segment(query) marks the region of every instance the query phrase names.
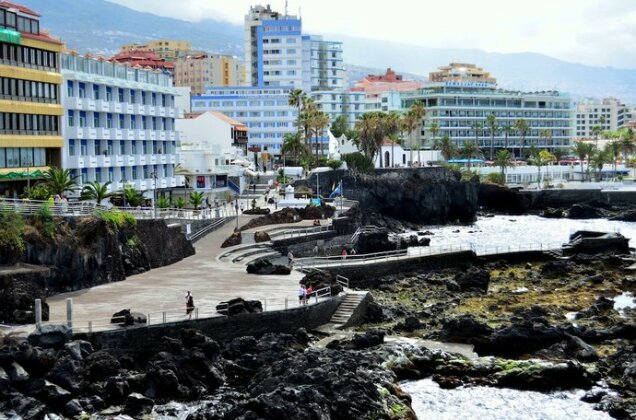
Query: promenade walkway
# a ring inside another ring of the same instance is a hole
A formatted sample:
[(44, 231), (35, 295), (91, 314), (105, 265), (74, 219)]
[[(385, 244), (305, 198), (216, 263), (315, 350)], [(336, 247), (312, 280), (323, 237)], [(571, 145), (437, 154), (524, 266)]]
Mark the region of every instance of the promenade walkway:
[[(66, 321), (66, 298), (73, 298), (74, 326), (85, 329), (89, 320), (96, 324), (104, 324), (116, 312), (122, 309), (128, 309), (145, 314), (156, 314), (167, 311), (169, 320), (185, 319), (185, 295), (187, 290), (191, 291), (200, 316), (209, 316), (214, 315), (216, 303), (237, 297), (265, 301), (269, 310), (275, 307), (284, 308), (285, 297), (289, 300), (289, 305), (297, 305), (295, 298), (299, 281), (304, 275), (296, 271), (287, 276), (271, 275), (253, 275), (247, 274), (245, 265), (221, 260), (217, 257), (233, 248), (220, 248), (221, 243), (232, 233), (235, 226), (234, 221), (230, 221), (222, 227), (201, 239), (195, 244), (196, 254), (172, 265), (154, 269), (142, 274), (130, 276), (124, 281), (106, 284), (78, 291), (57, 295), (48, 299), (51, 322), (62, 323)], [(244, 225), (253, 216), (240, 216), (240, 225)]]

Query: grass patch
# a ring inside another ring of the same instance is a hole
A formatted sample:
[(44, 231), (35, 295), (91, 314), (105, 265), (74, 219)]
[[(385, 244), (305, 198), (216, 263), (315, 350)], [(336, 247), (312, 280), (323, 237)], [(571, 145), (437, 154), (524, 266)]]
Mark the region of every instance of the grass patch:
[(97, 217), (105, 221), (117, 229), (121, 229), (127, 227), (131, 227), (136, 225), (137, 221), (134, 216), (128, 213), (123, 212), (116, 210), (107, 210), (105, 211), (96, 211), (95, 214)]

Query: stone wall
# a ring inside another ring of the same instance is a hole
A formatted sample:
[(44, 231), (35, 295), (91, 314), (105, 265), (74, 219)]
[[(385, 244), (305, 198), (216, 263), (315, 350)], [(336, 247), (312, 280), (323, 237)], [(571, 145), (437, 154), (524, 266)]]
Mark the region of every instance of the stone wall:
[[(285, 256), (290, 249), (296, 258), (331, 255), (339, 255), (343, 246), (350, 242), (351, 235), (336, 236), (335, 232), (330, 231), (328, 235), (312, 235), (311, 238), (306, 237), (296, 238), (292, 238), (273, 242), (273, 248)], [(318, 246), (318, 253), (313, 252)], [(322, 246), (318, 244), (322, 242)]]
[(42, 299), (43, 320), (48, 320), (48, 306), (45, 301), (47, 293), (47, 280), (50, 275), (50, 270), (44, 267), (20, 264), (14, 266), (0, 267), (0, 324), (13, 323), (21, 324), (30, 323), (35, 323), (34, 306), (35, 299)]
[[(218, 317), (130, 328), (101, 332), (76, 334), (75, 338), (90, 340), (97, 348), (120, 349), (126, 351), (147, 348), (159, 343), (163, 336), (178, 336), (179, 329), (188, 328), (195, 328), (215, 339), (221, 341), (227, 341), (240, 336), (253, 336), (257, 337), (269, 332), (280, 333), (292, 333), (299, 328), (312, 329), (329, 322), (342, 300), (342, 297), (335, 297), (313, 305), (295, 307), (287, 310), (272, 311), (260, 313), (238, 315), (230, 317)], [(289, 302), (292, 306), (297, 303)]]

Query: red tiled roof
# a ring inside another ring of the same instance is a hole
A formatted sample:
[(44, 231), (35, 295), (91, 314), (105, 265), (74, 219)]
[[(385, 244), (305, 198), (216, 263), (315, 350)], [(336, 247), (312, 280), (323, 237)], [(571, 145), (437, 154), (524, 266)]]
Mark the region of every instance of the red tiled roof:
[(0, 7), (10, 8), (15, 9), (25, 14), (28, 14), (32, 16), (38, 17), (42, 16), (41, 15), (30, 9), (20, 5), (6, 1), (0, 1)]
[(25, 38), (33, 39), (38, 40), (54, 43), (61, 45), (64, 43), (60, 40), (52, 37), (47, 34), (43, 33), (38, 34), (34, 34), (26, 32), (21, 32), (21, 36)]

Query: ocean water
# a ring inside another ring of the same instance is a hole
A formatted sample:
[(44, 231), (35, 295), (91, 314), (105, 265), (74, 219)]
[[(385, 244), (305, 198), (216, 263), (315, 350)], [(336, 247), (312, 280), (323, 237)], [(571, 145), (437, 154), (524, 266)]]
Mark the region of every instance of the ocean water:
[(412, 406), (419, 419), (444, 420), (473, 419), (486, 420), (511, 420), (515, 419), (532, 420), (570, 420), (575, 419), (598, 420), (604, 420), (612, 418), (606, 413), (594, 410), (593, 405), (580, 401), (585, 391), (562, 391), (551, 393), (545, 393), (479, 386), (475, 387), (462, 387), (451, 390), (442, 389), (430, 379), (402, 382), (401, 388), (412, 396)]
[[(630, 246), (636, 247), (636, 223), (628, 222), (611, 221), (604, 219), (575, 220), (567, 219), (550, 219), (537, 216), (504, 216), (498, 215), (493, 217), (480, 217), (475, 223), (464, 225), (424, 226), (418, 231), (429, 231), (434, 234), (430, 236), (431, 240), (430, 247), (454, 245), (470, 245), (479, 253), (480, 249), (490, 249), (497, 247), (505, 248), (536, 244), (561, 244), (567, 242), (571, 233), (580, 230), (585, 230), (620, 233), (630, 239)], [(410, 232), (403, 235), (407, 236), (416, 232)]]

